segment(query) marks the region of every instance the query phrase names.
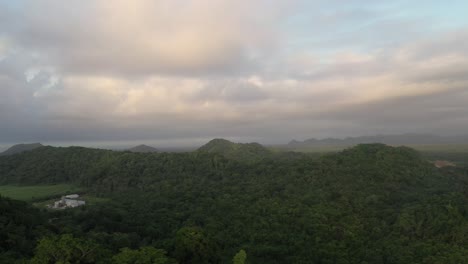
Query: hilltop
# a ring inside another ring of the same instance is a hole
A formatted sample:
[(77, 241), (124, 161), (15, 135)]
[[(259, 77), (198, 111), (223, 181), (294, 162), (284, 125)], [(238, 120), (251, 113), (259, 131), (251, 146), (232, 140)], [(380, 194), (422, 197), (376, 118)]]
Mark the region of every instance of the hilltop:
[(14, 145), (6, 150), (4, 152), (0, 153), (0, 156), (3, 156), (16, 154), (24, 152), (33, 150), (37, 148), (43, 147), (45, 146), (40, 143), (34, 143), (30, 144), (20, 144)]
[(259, 143), (236, 143), (229, 141), (225, 139), (213, 139), (198, 149), (198, 152), (216, 153), (221, 155), (229, 159), (232, 159), (246, 161), (251, 161), (260, 159), (269, 156), (273, 153)]
[(158, 152), (158, 150), (156, 148), (142, 144), (131, 148), (126, 151), (128, 151), (138, 153), (147, 153)]

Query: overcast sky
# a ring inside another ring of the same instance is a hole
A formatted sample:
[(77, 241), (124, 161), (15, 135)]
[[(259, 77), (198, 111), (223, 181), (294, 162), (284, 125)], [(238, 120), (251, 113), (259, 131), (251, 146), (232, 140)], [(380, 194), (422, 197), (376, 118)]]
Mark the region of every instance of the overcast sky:
[(211, 0), (138, 0), (48, 1), (0, 0), (0, 143), (27, 142), (109, 142), (124, 141), (155, 142), (161, 145), (194, 144), (215, 137), (222, 137), (242, 142), (283, 143), (295, 139), (405, 133), (430, 133), (442, 135), (468, 134), (468, 1), (440, 1), (312, 0), (308, 1), (238, 0), (227, 1)]

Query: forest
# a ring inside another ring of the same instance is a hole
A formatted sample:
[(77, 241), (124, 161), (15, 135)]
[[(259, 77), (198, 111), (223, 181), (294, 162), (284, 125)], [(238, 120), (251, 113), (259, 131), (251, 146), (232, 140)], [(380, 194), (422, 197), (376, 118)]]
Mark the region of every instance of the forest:
[(138, 153), (74, 147), (65, 148), (44, 146), (27, 152), (0, 157), (0, 185), (59, 185), (68, 184), (79, 187), (81, 193), (105, 199), (101, 202), (64, 210), (53, 210), (0, 196), (0, 263), (285, 263), (349, 264), (392, 263), (456, 264), (468, 262), (468, 157), (456, 156), (462, 162), (456, 167), (436, 168), (428, 159), (437, 155), (424, 155), (408, 147), (394, 147), (381, 144), (362, 144), (340, 152), (321, 155), (292, 152), (274, 152), (258, 144), (237, 144), (217, 138), (196, 151), (180, 153)]

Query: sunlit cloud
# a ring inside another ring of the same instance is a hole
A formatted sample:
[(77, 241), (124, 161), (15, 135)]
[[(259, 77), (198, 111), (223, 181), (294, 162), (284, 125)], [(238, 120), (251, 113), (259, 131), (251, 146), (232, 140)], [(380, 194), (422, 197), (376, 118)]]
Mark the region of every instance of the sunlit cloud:
[(468, 23), (438, 14), (436, 2), (426, 3), (420, 14), (415, 7), (405, 3), (382, 4), (371, 1), (351, 1), (346, 5), (322, 1), (172, 1), (87, 1), (67, 2), (50, 0), (0, 3), (0, 44), (0, 122), (10, 128), (0, 131), (1, 141), (167, 139), (172, 141), (211, 137), (237, 137), (247, 141), (253, 139), (271, 143), (316, 136), (345, 136), (379, 133), (427, 132), (443, 134), (460, 134), (468, 132), (460, 123), (467, 111), (463, 103), (468, 101)]

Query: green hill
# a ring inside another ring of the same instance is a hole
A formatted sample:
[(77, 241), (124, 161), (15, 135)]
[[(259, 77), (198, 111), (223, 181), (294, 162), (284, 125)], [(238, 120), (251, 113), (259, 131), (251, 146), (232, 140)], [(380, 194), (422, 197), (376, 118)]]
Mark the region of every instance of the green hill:
[(107, 150), (94, 149), (79, 147), (57, 147), (45, 146), (16, 155), (0, 156), (0, 184), (46, 184), (69, 183), (77, 183), (90, 176), (90, 169), (97, 165), (101, 159), (105, 159), (106, 155), (111, 157), (115, 152)]
[(232, 159), (242, 161), (255, 161), (269, 156), (273, 153), (259, 143), (234, 143), (230, 141), (223, 139), (214, 139), (209, 142), (198, 149), (199, 152), (213, 153), (220, 154), (228, 159)]
[(129, 149), (127, 150), (131, 152), (142, 153), (147, 153), (158, 152), (158, 150), (156, 148), (142, 144), (143, 145), (140, 145), (133, 147)]
[(13, 146), (1, 153), (0, 152), (0, 156), (3, 156), (16, 154), (24, 152), (33, 150), (37, 148), (43, 147), (43, 145), (39, 143), (34, 143), (30, 144), (18, 144)]

